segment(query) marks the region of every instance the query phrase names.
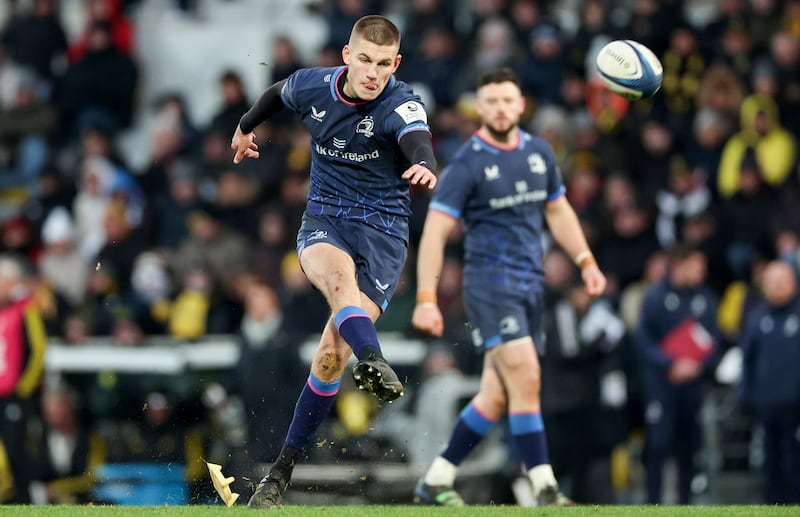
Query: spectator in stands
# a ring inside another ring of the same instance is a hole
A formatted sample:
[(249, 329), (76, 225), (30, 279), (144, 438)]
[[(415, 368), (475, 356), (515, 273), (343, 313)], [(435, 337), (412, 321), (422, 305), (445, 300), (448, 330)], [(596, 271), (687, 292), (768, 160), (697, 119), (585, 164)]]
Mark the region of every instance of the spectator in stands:
[(652, 215), (649, 207), (645, 206), (642, 200), (635, 198), (610, 212), (611, 224), (610, 232), (599, 241), (598, 261), (608, 274), (609, 285), (605, 294), (614, 300), (626, 286), (642, 276), (645, 261), (659, 246), (654, 230)]
[(3, 253), (0, 257), (0, 338), (4, 346), (0, 350), (0, 502), (30, 503), (29, 486), (33, 461), (26, 441), (28, 437), (28, 426), (39, 413), (39, 394), (43, 375), (46, 344), (46, 335), (41, 317), (30, 296), (27, 276), (26, 265), (17, 258)]
[(279, 288), (278, 292), (286, 323), (291, 328), (300, 328), (309, 331), (315, 331), (324, 324), (328, 316), (327, 303), (320, 291), (314, 288), (305, 275), (302, 269), (296, 252), (292, 250), (286, 253), (281, 263)]
[(48, 83), (48, 98), (55, 81), (65, 72), (66, 62), (67, 39), (59, 17), (57, 0), (34, 0), (29, 10), (15, 12), (8, 20), (2, 30), (2, 38), (5, 42), (9, 53), (16, 62), (24, 66), (30, 67), (39, 77)]
[(207, 265), (212, 276), (212, 281), (220, 287), (223, 291), (228, 292), (232, 289), (234, 277), (245, 270), (247, 243), (241, 232), (225, 226), (220, 222), (215, 208), (209, 205), (205, 205), (190, 213), (186, 221), (189, 232), (189, 236), (179, 246), (172, 258), (171, 265), (177, 275), (182, 276), (195, 264), (199, 261)]
[(131, 277), (132, 292), (128, 302), (131, 308), (135, 324), (146, 335), (158, 335), (166, 333), (166, 324), (170, 315), (171, 305), (171, 289), (169, 275), (164, 258), (156, 253), (149, 250), (137, 256), (133, 266)]
[(702, 76), (696, 99), (698, 112), (706, 109), (711, 110), (719, 116), (723, 117), (726, 123), (733, 127), (738, 121), (741, 105), (747, 93), (745, 83), (739, 80), (730, 67), (722, 63), (713, 62)]
[(135, 28), (133, 23), (124, 13), (124, 0), (85, 0), (85, 32), (71, 43), (68, 50), (69, 61), (73, 64), (84, 58), (86, 54), (91, 52), (93, 35), (93, 27), (96, 22), (103, 22), (109, 26), (111, 43), (118, 52), (124, 55), (129, 55), (133, 53), (135, 46)]
[(191, 263), (182, 273), (181, 282), (176, 295), (170, 307), (169, 318), (167, 328), (169, 335), (177, 339), (185, 341), (194, 341), (206, 334), (223, 334), (231, 332), (232, 328), (230, 322), (231, 316), (221, 303), (221, 290), (210, 268), (201, 259)]
[[(111, 29), (107, 21), (94, 21), (89, 28), (86, 54), (82, 59), (69, 67), (60, 83), (56, 98), (56, 102), (68, 140), (76, 140), (84, 129), (91, 126), (97, 126), (112, 134), (129, 127), (133, 119), (134, 103), (139, 71), (138, 66), (132, 58), (116, 49), (113, 45)], [(97, 2), (103, 0), (91, 0)]]
[(566, 70), (566, 62), (562, 37), (559, 27), (552, 23), (540, 23), (530, 34), (527, 50), (520, 59), (516, 61), (515, 69), (520, 77), (524, 94), (540, 105), (557, 104), (560, 100), (561, 84), (563, 76)]
[(657, 249), (647, 258), (642, 278), (630, 283), (621, 293), (619, 297), (618, 310), (618, 314), (625, 324), (627, 331), (632, 333), (638, 326), (641, 319), (641, 313), (644, 296), (650, 288), (659, 283), (663, 279), (667, 269), (667, 255), (665, 251)]
[(708, 209), (711, 201), (711, 193), (702, 178), (689, 168), (688, 164), (683, 156), (677, 154), (670, 157), (668, 177), (665, 188), (661, 189), (656, 193), (655, 200), (657, 211), (655, 227), (656, 233), (660, 246), (665, 249), (669, 248), (682, 238), (682, 228), (685, 220), (704, 212)]
[(206, 130), (206, 134), (222, 134), (227, 136), (232, 128), (236, 128), (242, 112), (246, 112), (250, 106), (241, 76), (238, 72), (231, 70), (227, 70), (221, 74), (219, 80), (220, 96), (222, 105), (213, 116)]
[(49, 141), (57, 122), (56, 113), (52, 106), (39, 100), (32, 77), (28, 76), (18, 83), (14, 104), (0, 111), (0, 155), (7, 157), (0, 167), (1, 185), (9, 186), (15, 184), (25, 187), (31, 193), (35, 192), (36, 181), (50, 154)]
[(282, 35), (277, 37), (272, 41), (273, 45), (272, 60), (268, 64), (271, 71), (270, 77), (266, 83), (272, 83), (284, 79), (303, 66), (297, 53), (297, 49), (291, 39), (288, 36)]
[(260, 194), (258, 181), (253, 175), (242, 169), (228, 167), (219, 177), (216, 183), (215, 209), (220, 223), (230, 228), (237, 228), (250, 242), (254, 241), (257, 233), (256, 222), (256, 203)]
[(719, 224), (721, 240), (724, 244), (726, 264), (735, 279), (744, 279), (748, 277), (751, 263), (758, 257), (770, 257), (773, 251), (773, 242), (769, 224), (771, 222), (776, 204), (776, 192), (766, 182), (755, 152), (749, 149), (743, 157), (738, 172), (738, 186), (731, 196), (721, 201), (719, 207)]
[(130, 293), (131, 283), (131, 275), (136, 257), (145, 250), (145, 243), (140, 233), (129, 222), (126, 216), (127, 208), (125, 203), (115, 199), (110, 202), (106, 207), (102, 222), (104, 235), (104, 244), (98, 252), (95, 261), (101, 265), (112, 264), (114, 268), (116, 283), (120, 290), (120, 294), (127, 297)]
[[(283, 431), (290, 423), (295, 400), (293, 386), (302, 386), (306, 368), (300, 358), (300, 347), (309, 333), (308, 328), (295, 326), (296, 321), (285, 318), (277, 294), (273, 288), (263, 283), (254, 283), (247, 288), (245, 296), (245, 314), (238, 333), (240, 355), (229, 389), (229, 393), (239, 395), (243, 400), (246, 416), (248, 433), (247, 444), (247, 458), (254, 463), (272, 462), (276, 459), (283, 444)], [(256, 386), (247, 380), (257, 378), (261, 381)]]
[(775, 261), (768, 264), (763, 274), (762, 289), (764, 301), (748, 315), (739, 341), (743, 354), (743, 371), (740, 390), (743, 400), (756, 414), (764, 433), (764, 502), (768, 504), (796, 504), (800, 502), (800, 442), (797, 438), (797, 430), (800, 426), (800, 378), (792, 373), (800, 363), (800, 349), (797, 345), (800, 337), (800, 300), (797, 287), (797, 274), (789, 263)]
[(609, 5), (602, 0), (586, 0), (580, 4), (580, 23), (575, 34), (566, 42), (565, 55), (568, 69), (584, 77), (588, 75), (586, 71), (588, 67), (594, 67), (594, 53), (601, 41), (605, 41), (608, 37), (611, 28), (609, 22)]
[(186, 160), (179, 160), (169, 168), (167, 184), (165, 191), (151, 193), (148, 198), (150, 202), (148, 226), (149, 242), (151, 246), (168, 253), (176, 249), (189, 235), (186, 221), (189, 215), (201, 207), (201, 201), (199, 191), (200, 187), (195, 166)]
[(76, 232), (71, 216), (66, 208), (59, 206), (52, 211), (43, 224), (41, 232), (41, 238), (44, 248), (39, 265), (39, 272), (42, 277), (52, 288), (55, 294), (65, 300), (69, 307), (78, 307), (83, 301), (86, 290), (86, 282), (90, 262), (82, 255), (77, 247)]
[(796, 138), (780, 124), (778, 108), (773, 99), (759, 95), (751, 95), (746, 98), (741, 106), (740, 117), (741, 130), (728, 140), (724, 147), (718, 174), (717, 190), (722, 198), (731, 198), (740, 188), (739, 178), (742, 162), (749, 150), (753, 151), (756, 164), (764, 182), (775, 189), (779, 187), (788, 179), (796, 160), (795, 144)]
[[(513, 28), (508, 20), (498, 15), (487, 18), (475, 25), (474, 47), (467, 56), (459, 76), (456, 80), (456, 91), (460, 93), (470, 91), (480, 75), (487, 71), (505, 66), (511, 66), (519, 54), (514, 37)], [(477, 13), (477, 19), (481, 19), (481, 13)]]
[[(430, 89), (433, 97), (433, 105), (438, 108), (451, 107), (455, 105), (457, 97), (456, 85), (452, 78), (457, 77), (462, 65), (462, 59), (458, 51), (458, 43), (454, 33), (448, 26), (432, 26), (420, 34), (419, 45), (413, 46), (407, 45), (408, 50), (405, 54), (400, 70), (400, 75), (404, 81), (412, 84), (417, 83), (423, 84)], [(430, 108), (432, 103), (426, 103)]]
[(409, 434), (403, 433), (401, 438), (408, 441), (406, 446), (411, 464), (419, 469), (427, 467), (448, 443), (453, 426), (458, 418), (458, 414), (463, 404), (463, 400), (473, 393), (469, 390), (474, 388), (474, 381), (470, 382), (459, 368), (451, 346), (433, 345), (422, 363), (422, 378), (415, 394), (413, 412), (415, 417), (412, 424), (414, 430)]
[(248, 252), (247, 269), (257, 275), (270, 285), (276, 286), (280, 284), (281, 264), (286, 254), (293, 250), (294, 245), (293, 240), (289, 232), (288, 224), (281, 205), (276, 203), (261, 207), (257, 219), (257, 239), (248, 246)]
[[(590, 477), (591, 466), (606, 451), (602, 449), (599, 437), (604, 432), (595, 420), (600, 407), (600, 390), (601, 371), (605, 357), (617, 347), (625, 334), (624, 324), (606, 300), (593, 300), (575, 277), (561, 292), (550, 292), (549, 297), (559, 298), (552, 304), (547, 304), (543, 318), (543, 333), (546, 337), (544, 345), (539, 347), (542, 382), (541, 408), (548, 434), (548, 446), (553, 467), (566, 494), (577, 502), (608, 502), (611, 483), (609, 470), (599, 479)], [(561, 261), (560, 270), (564, 270), (572, 265), (568, 257), (559, 250), (549, 250), (544, 267), (551, 266), (556, 259)]]
[(795, 137), (800, 133), (800, 99), (794, 94), (800, 86), (800, 41), (797, 36), (787, 31), (780, 31), (771, 36), (769, 59), (774, 65), (774, 71), (776, 87), (775, 96), (784, 125), (790, 130)]
[(197, 492), (197, 485), (201, 480), (207, 482), (208, 471), (205, 465), (206, 449), (206, 437), (202, 424), (184, 421), (177, 412), (176, 396), (163, 389), (154, 389), (145, 395), (138, 405), (141, 409), (139, 421), (123, 424), (121, 431), (115, 437), (115, 459), (122, 462), (152, 464), (171, 464), (177, 468), (185, 467), (186, 481), (192, 485), (192, 492)]
[(107, 206), (111, 199), (112, 188), (118, 171), (107, 159), (100, 157), (89, 157), (82, 163), (78, 178), (78, 191), (72, 206), (75, 222), (79, 247), (84, 256), (89, 260), (95, 257), (105, 242), (105, 237), (102, 222)]
[(42, 398), (43, 427), (38, 439), (34, 476), (33, 502), (39, 504), (85, 504), (93, 501), (92, 492), (95, 482), (94, 470), (106, 461), (106, 445), (104, 439), (90, 428), (80, 417), (80, 403), (77, 392), (66, 385), (47, 388), (44, 392)]
[(704, 284), (706, 272), (706, 257), (696, 250), (679, 244), (669, 250), (668, 273), (662, 281), (652, 287), (645, 296), (640, 323), (635, 334), (635, 338), (644, 384), (646, 435), (644, 457), (646, 473), (647, 503), (660, 504), (662, 495), (662, 471), (667, 454), (675, 455), (678, 465), (678, 500), (680, 504), (690, 504), (691, 482), (696, 472), (695, 455), (701, 443), (699, 416), (706, 381), (714, 365), (717, 351), (721, 345), (721, 336), (716, 322), (717, 298)]
[(15, 254), (33, 263), (38, 263), (42, 250), (38, 237), (30, 219), (25, 214), (21, 214), (6, 219), (0, 228), (0, 251)]
[(696, 112), (692, 125), (692, 133), (686, 146), (684, 153), (689, 166), (698, 177), (711, 187), (711, 193), (713, 197), (715, 193), (716, 178), (724, 144), (731, 135), (732, 123), (721, 113), (709, 108), (705, 108)]
[(660, 56), (664, 69), (665, 80), (662, 85), (660, 97), (668, 110), (667, 123), (679, 139), (684, 139), (690, 135), (690, 130), (695, 108), (694, 100), (697, 94), (701, 77), (707, 67), (707, 60), (701, 47), (698, 35), (693, 27), (684, 21), (671, 28), (669, 36), (669, 45), (664, 55)]

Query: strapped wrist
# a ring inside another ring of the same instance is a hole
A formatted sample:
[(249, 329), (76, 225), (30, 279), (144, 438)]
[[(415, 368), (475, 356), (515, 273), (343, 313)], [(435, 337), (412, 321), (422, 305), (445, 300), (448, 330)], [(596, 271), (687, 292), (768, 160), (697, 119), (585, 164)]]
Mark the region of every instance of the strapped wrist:
[(436, 291), (432, 290), (418, 290), (416, 296), (416, 303), (419, 305), (428, 303), (433, 304), (437, 304), (437, 298)]
[(586, 250), (576, 255), (574, 259), (576, 266), (582, 270), (588, 267), (598, 265), (591, 251)]

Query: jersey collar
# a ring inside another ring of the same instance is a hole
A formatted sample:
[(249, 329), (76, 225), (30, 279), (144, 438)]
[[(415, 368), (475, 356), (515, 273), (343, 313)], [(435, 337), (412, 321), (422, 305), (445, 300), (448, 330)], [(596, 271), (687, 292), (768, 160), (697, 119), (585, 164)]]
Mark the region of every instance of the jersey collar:
[[(351, 102), (344, 97), (337, 86), (342, 74), (346, 73), (348, 67), (346, 65), (336, 68), (333, 74), (333, 78), (330, 83), (330, 92), (333, 99), (346, 105), (352, 107), (364, 105), (372, 101)], [(394, 87), (396, 82), (395, 76), (391, 75), (388, 83), (381, 94), (374, 100), (378, 101), (389, 95), (389, 94)]]
[(476, 131), (473, 135), (472, 139), (486, 149), (493, 152), (502, 151), (513, 151), (522, 148), (524, 144), (521, 130), (517, 128), (517, 141), (508, 145), (499, 145), (488, 141), (481, 136), (479, 132)]

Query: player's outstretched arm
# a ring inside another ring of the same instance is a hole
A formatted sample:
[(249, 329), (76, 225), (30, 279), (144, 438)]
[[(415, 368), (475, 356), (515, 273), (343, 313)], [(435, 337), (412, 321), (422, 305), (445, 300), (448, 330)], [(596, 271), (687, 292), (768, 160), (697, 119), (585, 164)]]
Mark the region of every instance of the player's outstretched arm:
[(436, 161), (434, 153), (430, 134), (426, 131), (411, 131), (402, 137), (399, 142), (400, 147), (403, 153), (412, 165), (402, 173), (402, 178), (407, 180), (412, 184), (418, 184), (426, 186), (430, 189), (434, 189), (438, 181), (434, 172), (436, 169)]
[(233, 162), (237, 164), (244, 158), (259, 158), (258, 146), (255, 142), (254, 128), (285, 107), (281, 94), (281, 91), (287, 80), (284, 79), (275, 83), (265, 90), (261, 96), (251, 108), (241, 118), (232, 138), (231, 147), (235, 152)]
[(444, 327), (443, 317), (437, 303), (437, 288), (442, 268), (445, 244), (448, 236), (457, 222), (454, 218), (438, 211), (429, 209), (420, 241), (417, 259), (417, 303), (412, 316), (412, 325), (419, 330), (438, 337), (442, 335)]
[(581, 276), (588, 293), (593, 296), (600, 296), (606, 289), (606, 279), (599, 267), (589, 247), (577, 216), (564, 195), (546, 204), (545, 214), (547, 222), (553, 236), (560, 246), (570, 255), (581, 270)]

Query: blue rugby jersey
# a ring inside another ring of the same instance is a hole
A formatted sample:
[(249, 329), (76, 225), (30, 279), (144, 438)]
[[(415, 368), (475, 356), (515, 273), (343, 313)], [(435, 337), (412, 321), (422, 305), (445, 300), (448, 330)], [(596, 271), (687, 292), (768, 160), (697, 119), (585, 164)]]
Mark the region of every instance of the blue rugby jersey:
[(564, 194), (565, 189), (551, 148), (546, 141), (519, 130), (519, 143), (512, 148), (500, 148), (485, 141), (476, 133), (459, 150), (443, 172), (431, 203), (430, 208), (464, 220), (466, 226), (464, 285), (488, 285), (525, 290), (542, 288), (542, 239), (545, 204)]
[(401, 137), (411, 131), (430, 131), (424, 106), (408, 85), (392, 77), (381, 95), (373, 101), (354, 103), (346, 100), (336, 86), (338, 80), (347, 68), (342, 66), (329, 68), (309, 68), (299, 70), (289, 77), (281, 92), (284, 104), (301, 116), (312, 137), (311, 185), (307, 203), (307, 212), (317, 216), (323, 215), (363, 222), (388, 234), (408, 241), (408, 218), (410, 214), (409, 182), (400, 176), (410, 165), (397, 144)]

